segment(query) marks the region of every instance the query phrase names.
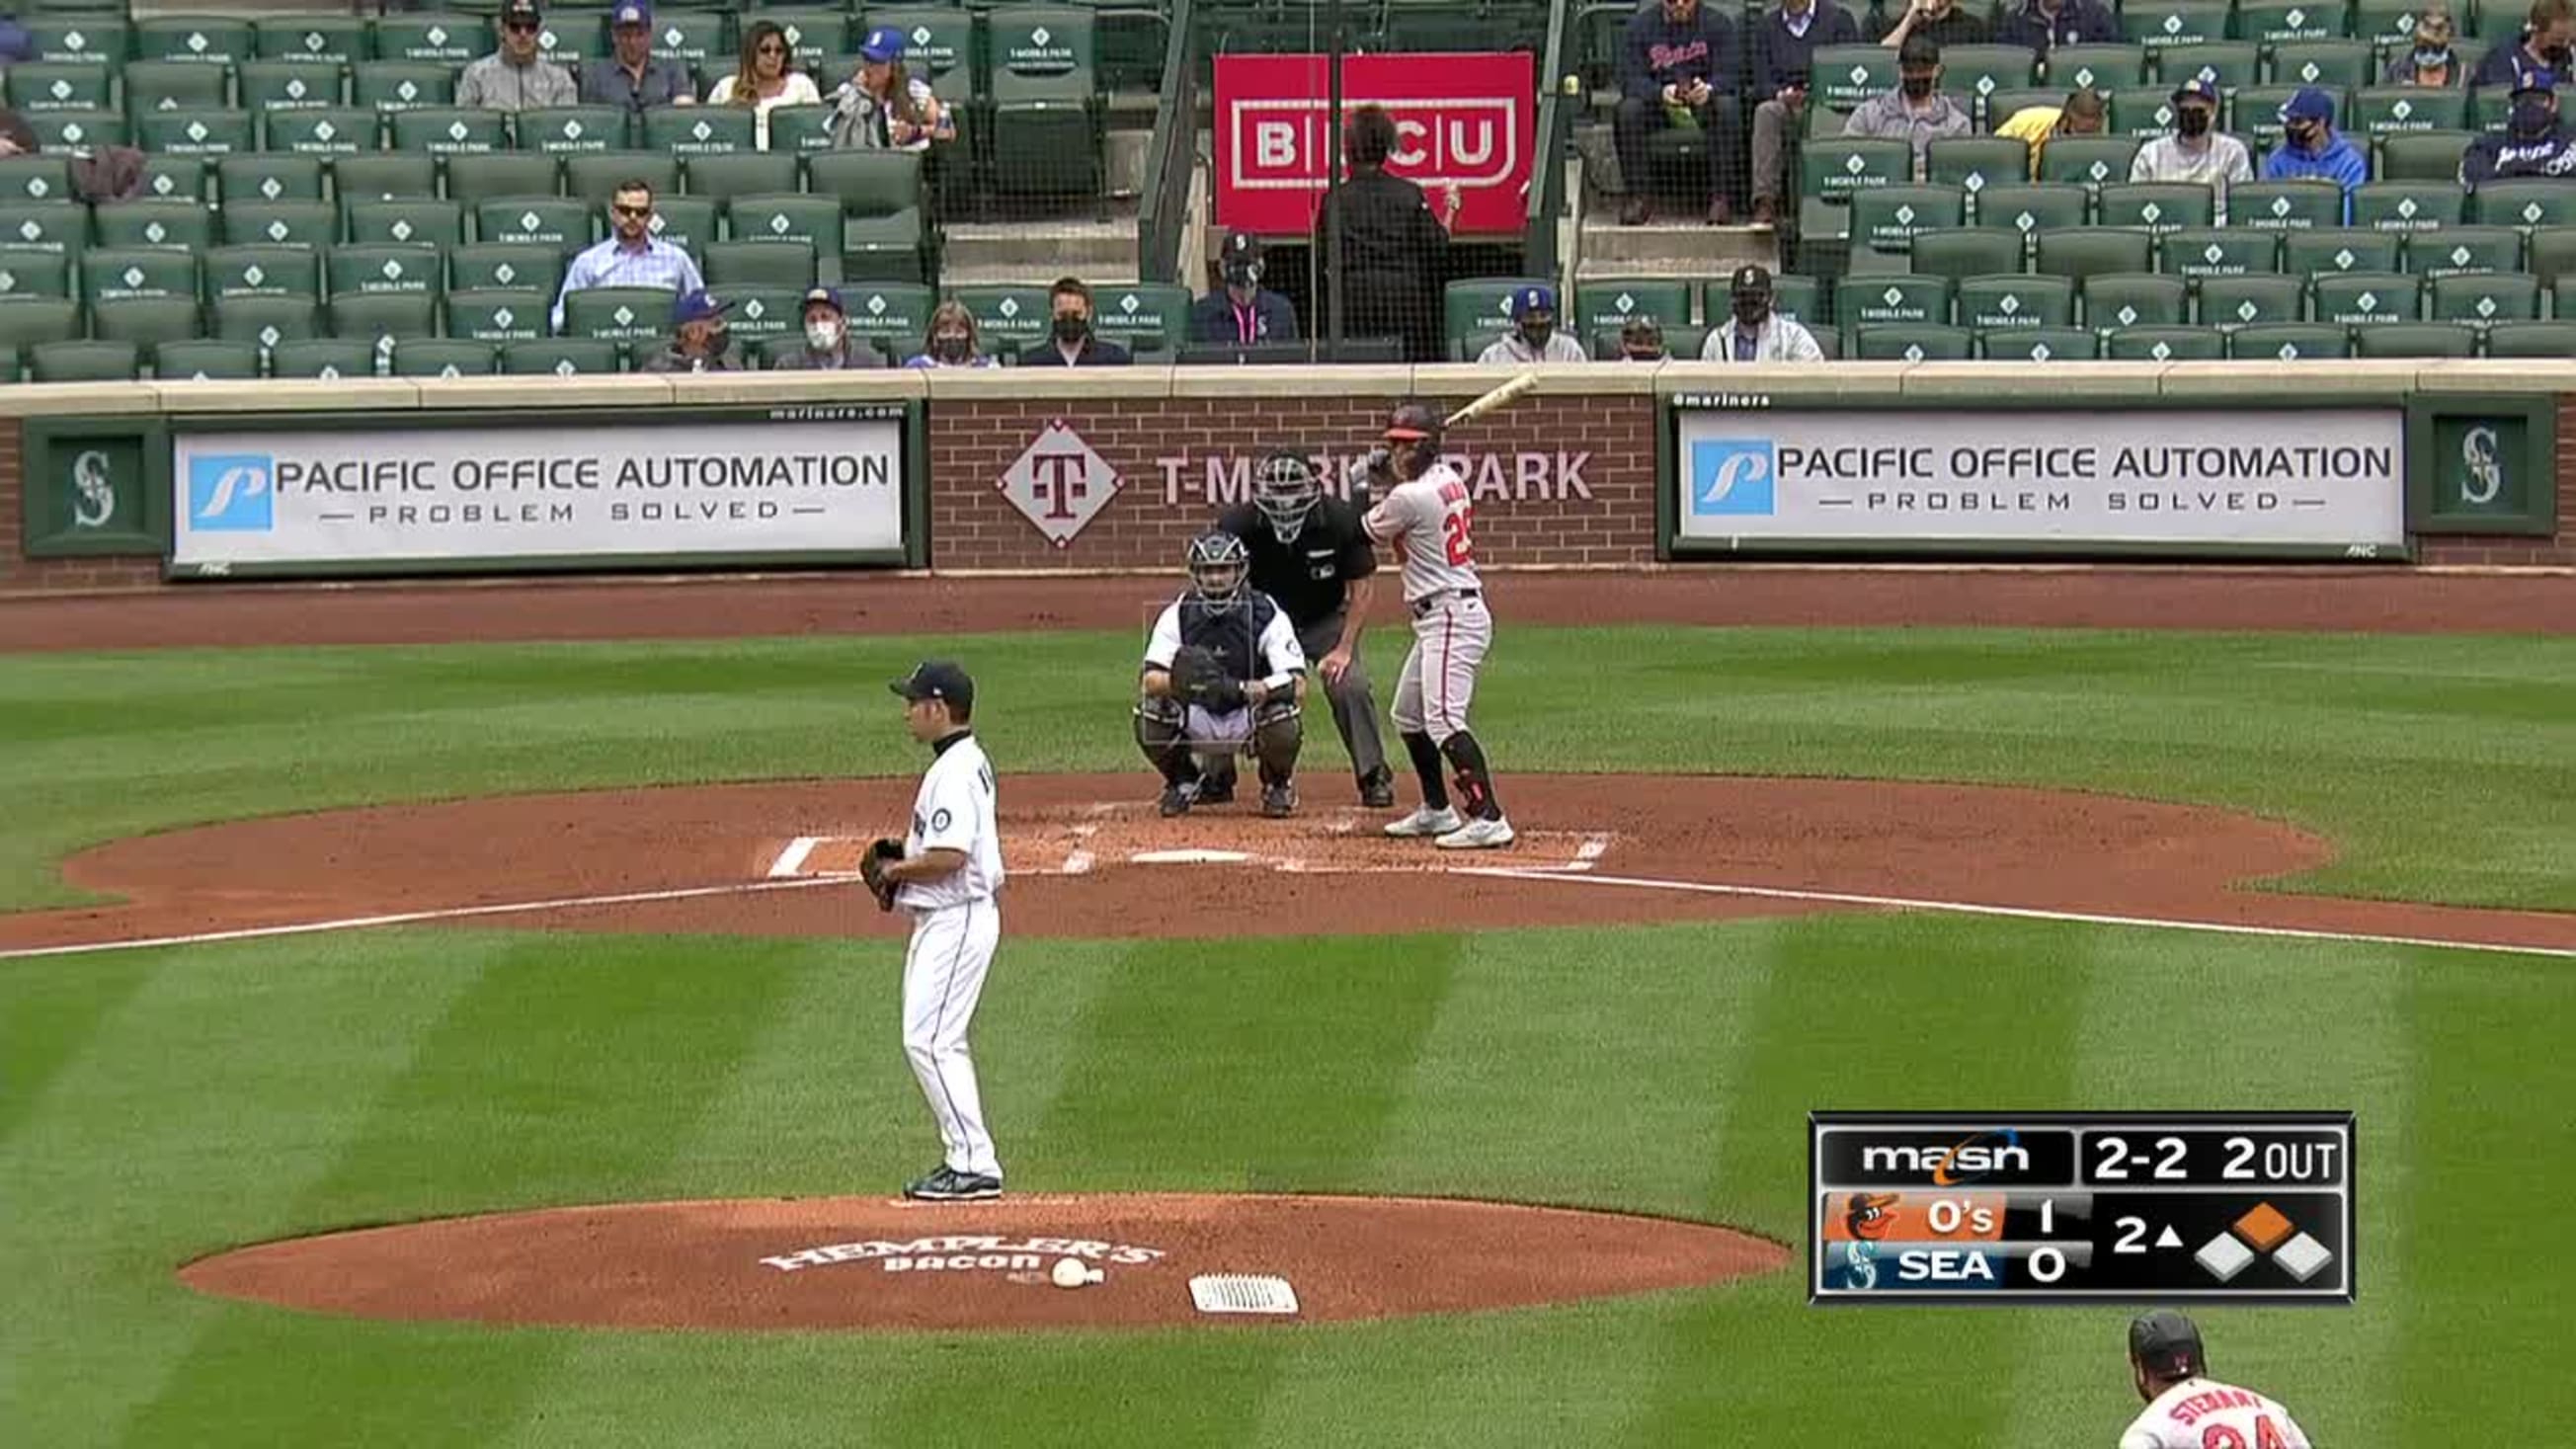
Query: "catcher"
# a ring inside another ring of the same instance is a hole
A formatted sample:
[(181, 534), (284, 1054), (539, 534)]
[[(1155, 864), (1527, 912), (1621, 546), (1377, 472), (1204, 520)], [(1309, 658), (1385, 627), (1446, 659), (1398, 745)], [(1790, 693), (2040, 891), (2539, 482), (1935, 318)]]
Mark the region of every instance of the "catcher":
[(1190, 543), (1186, 564), (1190, 587), (1161, 612), (1151, 629), (1143, 663), (1135, 722), (1137, 743), (1165, 781), (1159, 808), (1165, 818), (1185, 814), (1195, 805), (1229, 802), (1234, 796), (1239, 756), (1257, 758), (1265, 817), (1286, 817), (1296, 810), (1294, 772), (1302, 741), (1301, 712), (1307, 664), (1294, 627), (1273, 599), (1249, 588), (1249, 553), (1240, 537), (1213, 531)]

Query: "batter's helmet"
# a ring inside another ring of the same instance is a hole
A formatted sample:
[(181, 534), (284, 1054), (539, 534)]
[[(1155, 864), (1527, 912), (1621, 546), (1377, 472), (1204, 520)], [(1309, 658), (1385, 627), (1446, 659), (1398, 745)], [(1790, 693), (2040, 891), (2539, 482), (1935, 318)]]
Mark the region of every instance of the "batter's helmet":
[(1391, 454), (1399, 461), (1398, 476), (1408, 479), (1420, 476), (1439, 456), (1444, 421), (1441, 414), (1429, 403), (1409, 399), (1395, 407), (1383, 435), (1394, 447)]
[(1281, 450), (1267, 455), (1255, 467), (1251, 481), (1254, 501), (1282, 543), (1293, 543), (1321, 497), (1321, 485), (1309, 460)]
[(1213, 531), (1192, 540), (1187, 557), (1187, 571), (1197, 595), (1211, 608), (1220, 611), (1231, 608), (1242, 599), (1249, 570), (1249, 552), (1243, 541), (1232, 533)]
[(2134, 1319), (2129, 1330), (2129, 1353), (2141, 1368), (2156, 1378), (2176, 1380), (2204, 1375), (2207, 1371), (2200, 1333), (2190, 1318), (2169, 1310), (2157, 1310)]

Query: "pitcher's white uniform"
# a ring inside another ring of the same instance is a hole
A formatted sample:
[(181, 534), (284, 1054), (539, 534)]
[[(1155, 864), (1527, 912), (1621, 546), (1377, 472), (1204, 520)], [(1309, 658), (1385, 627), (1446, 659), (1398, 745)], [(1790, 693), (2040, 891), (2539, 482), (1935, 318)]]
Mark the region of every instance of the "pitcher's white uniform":
[(962, 851), (966, 864), (943, 879), (901, 885), (895, 903), (914, 918), (903, 982), (903, 1038), (907, 1055), (939, 1125), (949, 1169), (999, 1178), (1002, 1174), (983, 1117), (976, 1075), (968, 1051), (968, 1031), (1001, 932), (996, 895), (1005, 878), (996, 825), (996, 784), (989, 761), (971, 732), (943, 739), (918, 789), (905, 845), (907, 860), (939, 848)]
[(2182, 1381), (2151, 1402), (2122, 1435), (2118, 1449), (2311, 1449), (2310, 1441), (2280, 1404), (2257, 1392), (2201, 1377)]
[(1436, 744), (1465, 728), (1478, 670), (1490, 644), (1493, 626), (1483, 600), (1472, 544), (1473, 507), (1464, 477), (1445, 460), (1433, 464), (1419, 477), (1396, 486), (1364, 517), (1363, 528), (1373, 540), (1392, 545), (1400, 563), (1403, 595), (1412, 614), (1415, 640), (1400, 674), (1390, 713), (1401, 731), (1427, 733)]

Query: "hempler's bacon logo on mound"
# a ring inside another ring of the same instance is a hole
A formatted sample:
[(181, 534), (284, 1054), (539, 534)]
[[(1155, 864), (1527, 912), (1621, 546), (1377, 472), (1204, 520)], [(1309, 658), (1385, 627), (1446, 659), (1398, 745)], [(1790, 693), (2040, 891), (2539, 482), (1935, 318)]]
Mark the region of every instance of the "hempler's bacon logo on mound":
[[(1383, 108), (1397, 127), (1398, 146), (1387, 169), (1424, 187), (1437, 209), (1446, 186), (1457, 185), (1462, 197), (1457, 229), (1473, 233), (1520, 229), (1532, 171), (1535, 83), (1527, 54), (1355, 55), (1344, 59), (1344, 114), (1371, 103)], [(1308, 232), (1325, 187), (1326, 166), (1339, 161), (1341, 127), (1328, 116), (1326, 60), (1320, 56), (1219, 56), (1216, 63), (1217, 220), (1229, 227), (1268, 233)]]
[(1092, 1262), (1133, 1266), (1150, 1263), (1166, 1256), (1165, 1250), (1096, 1240), (1053, 1237), (1010, 1238), (989, 1234), (936, 1236), (903, 1241), (873, 1240), (821, 1246), (762, 1258), (761, 1263), (784, 1273), (850, 1262), (877, 1262), (884, 1272), (957, 1271), (1027, 1271), (1044, 1267), (1054, 1259), (1069, 1257)]

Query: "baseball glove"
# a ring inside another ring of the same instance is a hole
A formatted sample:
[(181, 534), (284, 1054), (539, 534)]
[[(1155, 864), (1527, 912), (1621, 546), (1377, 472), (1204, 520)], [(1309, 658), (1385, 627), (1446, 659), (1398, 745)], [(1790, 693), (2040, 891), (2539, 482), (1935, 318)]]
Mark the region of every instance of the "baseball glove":
[(1221, 661), (1212, 649), (1198, 645), (1184, 645), (1176, 652), (1170, 672), (1174, 695), (1185, 702), (1216, 712), (1226, 712), (1241, 708), (1247, 701), (1242, 683), (1229, 677)]
[(900, 861), (906, 856), (903, 842), (888, 838), (879, 838), (870, 845), (861, 862), (861, 875), (883, 911), (892, 911), (899, 883), (887, 877), (886, 868), (891, 863)]

